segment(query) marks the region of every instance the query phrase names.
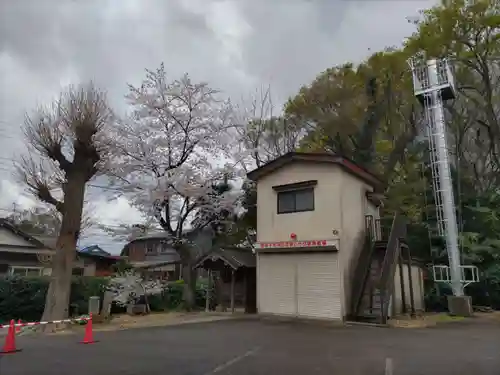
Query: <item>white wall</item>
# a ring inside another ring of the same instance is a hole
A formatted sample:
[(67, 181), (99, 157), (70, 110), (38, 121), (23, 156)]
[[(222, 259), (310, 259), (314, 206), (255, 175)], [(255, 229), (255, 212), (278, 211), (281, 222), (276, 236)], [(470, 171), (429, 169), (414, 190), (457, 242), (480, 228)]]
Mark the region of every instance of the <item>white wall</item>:
[[(318, 240), (335, 238), (332, 232), (341, 230), (341, 190), (341, 171), (339, 167), (331, 164), (302, 163), (298, 162), (287, 165), (260, 179), (257, 185), (257, 242), (289, 241), (291, 232), (297, 234), (297, 240)], [(309, 180), (319, 180), (314, 192), (315, 206), (314, 211), (310, 211), (297, 213), (277, 214), (277, 193), (273, 190), (273, 186), (302, 182)]]
[[(257, 185), (257, 242), (289, 241), (291, 232), (297, 234), (297, 240), (313, 240), (334, 238), (333, 231), (338, 231), (340, 239), (339, 254), (339, 265), (342, 275), (343, 302), (346, 307), (350, 304), (352, 277), (363, 242), (365, 230), (365, 214), (374, 214), (378, 219), (378, 208), (367, 201), (366, 192), (374, 190), (359, 179), (350, 174), (337, 165), (316, 163), (295, 162), (287, 165), (260, 179)], [(315, 210), (313, 211), (277, 215), (277, 194), (271, 187), (301, 182), (311, 180), (318, 180), (315, 190)], [(345, 313), (349, 309), (344, 308)]]

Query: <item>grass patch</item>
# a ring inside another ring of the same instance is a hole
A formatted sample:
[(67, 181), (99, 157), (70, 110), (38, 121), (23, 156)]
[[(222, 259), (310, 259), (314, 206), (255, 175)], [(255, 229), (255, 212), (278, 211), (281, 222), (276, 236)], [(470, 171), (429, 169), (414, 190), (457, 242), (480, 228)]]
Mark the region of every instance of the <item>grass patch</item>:
[(465, 317), (459, 316), (453, 316), (446, 313), (441, 313), (443, 314), (437, 314), (433, 316), (429, 316), (429, 318), (437, 323), (454, 322), (458, 321), (462, 321), (466, 319)]

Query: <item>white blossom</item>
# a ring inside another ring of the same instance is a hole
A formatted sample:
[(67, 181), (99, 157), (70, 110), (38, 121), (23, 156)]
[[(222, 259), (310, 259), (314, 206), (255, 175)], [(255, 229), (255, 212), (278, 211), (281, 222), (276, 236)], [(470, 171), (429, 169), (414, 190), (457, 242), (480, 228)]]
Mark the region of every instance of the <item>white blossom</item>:
[(160, 280), (144, 281), (142, 277), (132, 270), (131, 271), (127, 271), (122, 274), (118, 275), (111, 279), (106, 289), (114, 294), (113, 300), (118, 304), (124, 306), (145, 295), (150, 295), (161, 294), (166, 287), (166, 284), (161, 282)]
[(129, 86), (130, 91), (127, 97), (132, 109), (130, 118), (116, 125), (113, 132), (113, 152), (108, 169), (112, 175), (113, 183), (147, 217), (155, 217), (163, 229), (177, 239), (181, 238), (198, 212), (211, 213), (205, 217), (211, 221), (219, 213), (238, 210), (238, 196), (231, 192), (218, 195), (212, 194), (214, 185), (223, 181), (225, 177), (233, 178), (235, 171), (234, 165), (220, 162), (232, 154), (236, 137), (235, 127), (232, 121), (232, 110), (229, 100), (219, 100), (219, 93), (211, 88), (205, 83), (193, 83), (187, 74), (180, 79), (168, 82), (163, 65), (155, 71), (147, 70), (146, 78), (140, 87)]

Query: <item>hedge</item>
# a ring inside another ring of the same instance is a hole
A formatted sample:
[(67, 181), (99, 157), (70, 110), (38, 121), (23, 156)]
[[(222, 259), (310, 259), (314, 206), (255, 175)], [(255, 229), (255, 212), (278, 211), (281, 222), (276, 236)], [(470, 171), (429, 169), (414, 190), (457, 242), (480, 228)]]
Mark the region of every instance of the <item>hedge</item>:
[[(0, 324), (7, 323), (9, 319), (28, 321), (39, 321), (42, 315), (45, 303), (45, 297), (49, 283), (49, 279), (45, 277), (26, 277), (8, 276), (0, 278)], [(72, 282), (70, 301), (70, 312), (71, 316), (88, 313), (88, 301), (90, 296), (98, 296), (102, 297), (110, 278), (92, 277), (73, 277)], [(183, 281), (170, 283), (161, 295), (149, 296), (150, 307), (152, 311), (162, 311), (183, 308), (182, 299)], [(196, 308), (205, 308), (205, 300), (206, 286), (199, 282), (196, 289)], [(112, 313), (123, 312), (125, 308), (118, 306), (112, 306)]]

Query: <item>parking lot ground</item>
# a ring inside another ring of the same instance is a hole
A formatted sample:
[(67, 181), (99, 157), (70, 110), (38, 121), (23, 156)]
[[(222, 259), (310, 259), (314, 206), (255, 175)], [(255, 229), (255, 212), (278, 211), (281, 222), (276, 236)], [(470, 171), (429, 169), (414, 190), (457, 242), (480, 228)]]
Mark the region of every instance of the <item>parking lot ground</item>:
[(320, 374), (352, 375), (387, 374), (402, 375), (430, 374), (451, 375), (498, 375), (500, 371), (500, 325), (491, 323), (475, 323), (453, 324), (424, 329), (398, 329), (357, 326), (349, 327), (326, 327), (312, 324), (276, 322), (253, 320), (224, 321), (157, 328), (149, 328), (112, 332), (99, 332), (95, 334), (98, 343), (89, 345), (79, 344), (77, 335), (38, 337), (22, 336), (18, 338), (18, 346), (22, 352), (0, 357), (0, 375), (102, 375), (106, 374), (149, 375), (207, 375), (214, 374), (305, 375)]

